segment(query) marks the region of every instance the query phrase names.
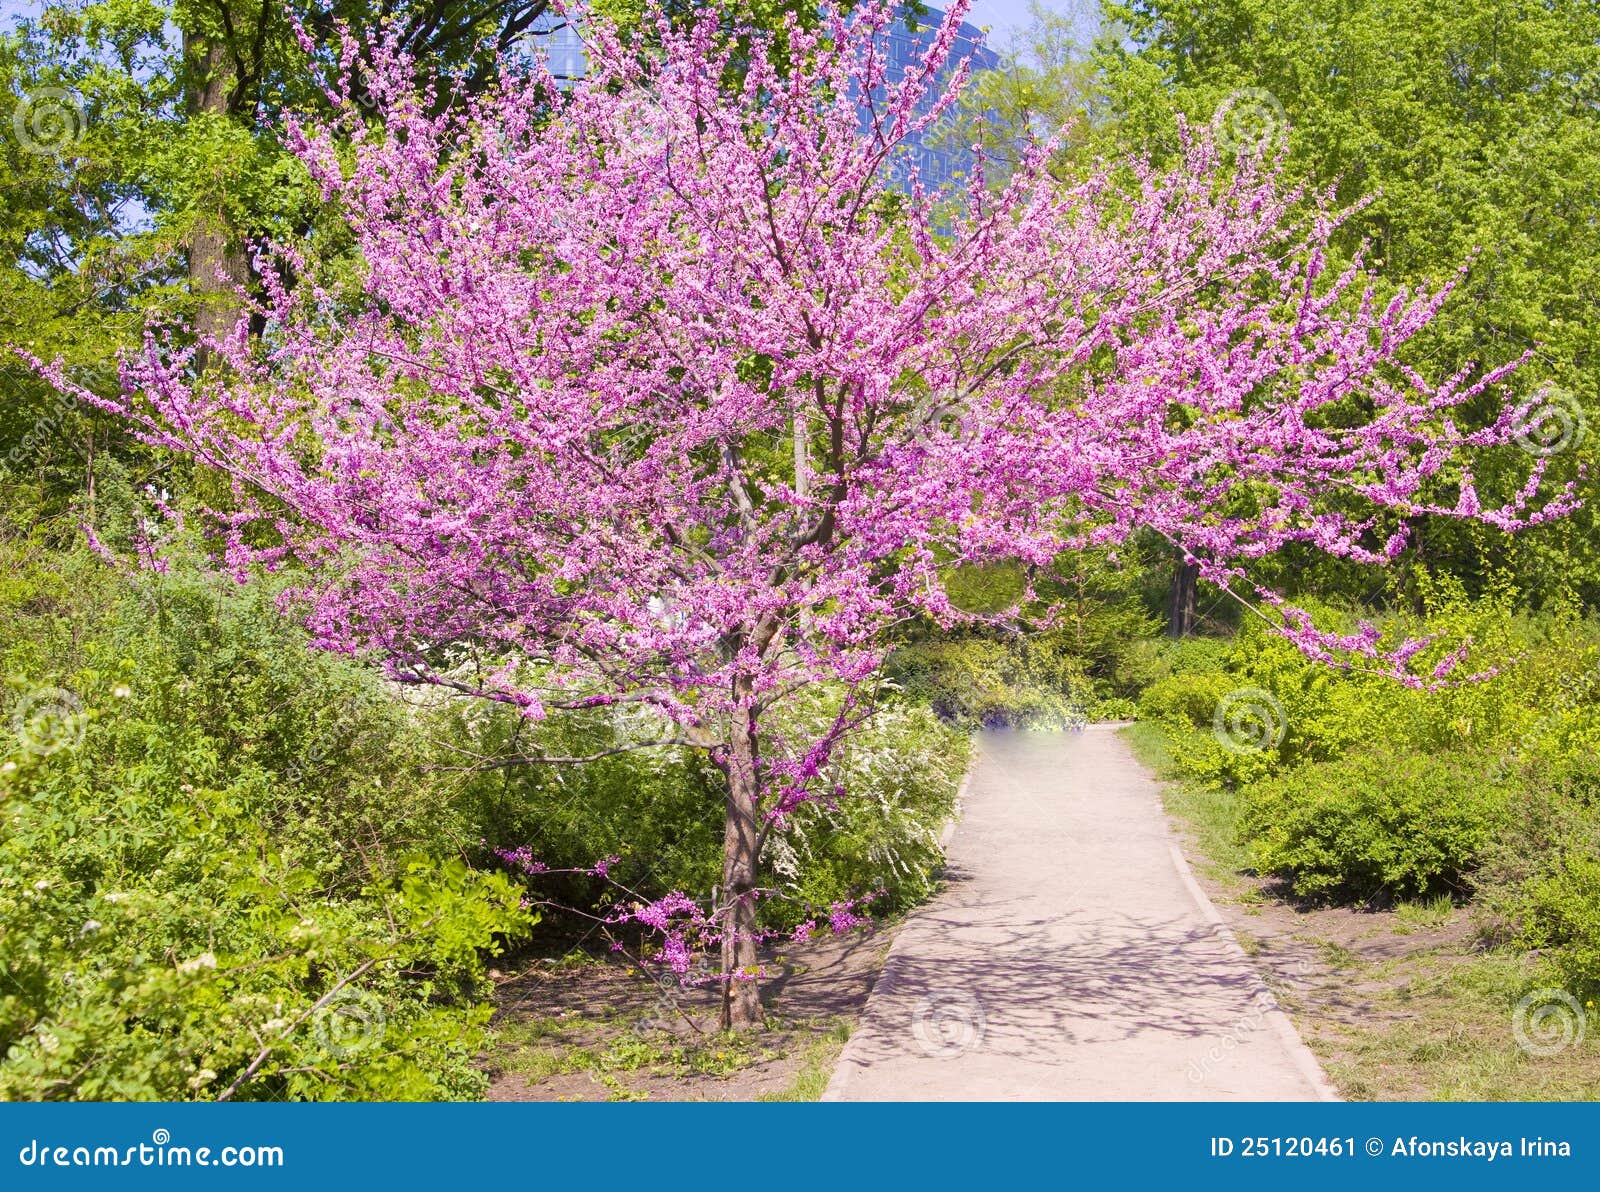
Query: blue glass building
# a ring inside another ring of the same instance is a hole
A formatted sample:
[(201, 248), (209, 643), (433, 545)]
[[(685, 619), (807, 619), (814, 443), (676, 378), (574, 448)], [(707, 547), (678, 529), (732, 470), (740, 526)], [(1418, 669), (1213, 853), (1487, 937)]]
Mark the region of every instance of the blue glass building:
[[(970, 172), (975, 163), (970, 148), (954, 142), (946, 120), (908, 138), (898, 149), (891, 163), (891, 178), (903, 188), (909, 188), (909, 179), (914, 166), (924, 187), (930, 190), (958, 182)], [(939, 10), (924, 6), (920, 15), (907, 11), (896, 23), (890, 36), (890, 79), (897, 78), (904, 67), (918, 63), (936, 35), (945, 15)], [(974, 71), (998, 68), (1000, 57), (985, 45), (983, 30), (964, 21), (960, 26), (951, 61), (953, 65), (969, 57)], [(929, 96), (919, 110), (926, 112), (937, 96)]]
[[(947, 130), (936, 126), (910, 137), (899, 146), (891, 162), (890, 177), (895, 184), (906, 189), (914, 167), (926, 189), (935, 189), (962, 179), (974, 165), (970, 149), (954, 143)], [(574, 22), (549, 11), (529, 29), (557, 78), (576, 79), (585, 72), (585, 55), (582, 41)], [(897, 79), (905, 67), (919, 62), (943, 21), (943, 11), (923, 5), (920, 12), (910, 8), (902, 12), (889, 34), (889, 78)], [(984, 32), (972, 24), (962, 22), (952, 60), (971, 59), (974, 70), (997, 68), (999, 56), (983, 44)], [(932, 96), (921, 105), (924, 113), (932, 103)]]
[(586, 64), (584, 46), (574, 21), (548, 10), (537, 18), (527, 32), (534, 38), (552, 73), (557, 79), (573, 81), (585, 74)]

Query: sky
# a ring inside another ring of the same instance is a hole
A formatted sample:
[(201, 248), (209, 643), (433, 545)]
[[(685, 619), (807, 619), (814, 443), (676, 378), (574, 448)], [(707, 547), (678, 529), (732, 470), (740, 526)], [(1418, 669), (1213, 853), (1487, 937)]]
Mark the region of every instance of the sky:
[[(973, 24), (990, 28), (990, 46), (1003, 51), (1010, 47), (1012, 32), (1029, 24), (1030, 0), (975, 0), (967, 20)], [(1080, 30), (1089, 26), (1084, 18), (1097, 7), (1091, 0), (1041, 0), (1039, 8), (1077, 17)], [(941, 7), (936, 0), (924, 0), (932, 7)]]

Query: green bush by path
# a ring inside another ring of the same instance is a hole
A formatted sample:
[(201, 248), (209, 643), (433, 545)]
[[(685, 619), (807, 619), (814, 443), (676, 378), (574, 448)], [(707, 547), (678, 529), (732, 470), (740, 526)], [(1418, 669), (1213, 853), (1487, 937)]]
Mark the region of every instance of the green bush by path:
[(845, 746), (836, 776), (851, 796), (837, 801), (806, 804), (789, 817), (771, 842), (769, 861), (786, 897), (764, 908), (773, 922), (786, 927), (799, 922), (803, 906), (824, 907), (837, 900), (871, 892), (871, 913), (884, 916), (908, 909), (932, 893), (934, 878), (943, 861), (938, 835), (955, 811), (956, 794), (969, 761), (969, 738), (940, 719), (927, 705), (903, 699), (885, 702), (862, 732)]
[(9, 729), (0, 766), (0, 974), (0, 1098), (125, 1099), (215, 1097), (239, 1082), (234, 1098), (311, 1099), (457, 1098), (477, 1096), (484, 1083), (472, 1064), (487, 1016), (480, 990), (483, 955), (532, 926), (515, 887), (501, 874), (473, 871), (454, 853), (466, 827), (458, 806), (423, 772), (424, 740), (371, 675), (334, 656), (312, 654), (263, 593), (189, 573), (121, 579), (88, 554), (32, 556), (13, 544), (4, 559), (0, 606), (0, 658), (10, 682), (1, 714)]
[[(1536, 615), (1516, 611), (1510, 594), (1476, 602), (1423, 583), (1433, 596), (1427, 618), (1391, 618), (1385, 628), (1397, 637), (1437, 635), (1439, 652), (1469, 638), (1474, 642), (1465, 671), (1497, 669), (1494, 675), (1430, 691), (1410, 688), (1381, 675), (1331, 671), (1250, 623), (1229, 642), (1183, 643), (1170, 650), (1161, 675), (1140, 696), (1141, 716), (1164, 733), (1170, 768), (1191, 792), (1225, 792), (1232, 823), (1211, 829), (1235, 832), (1241, 851), (1234, 860), (1281, 878), (1301, 897), (1380, 904), (1437, 892), (1474, 900), (1487, 936), (1545, 959), (1549, 980), (1579, 996), (1600, 991), (1600, 771), (1600, 626), (1559, 609)], [(1217, 727), (1232, 700), (1244, 698), (1262, 710), (1271, 731), (1243, 744)], [(1338, 624), (1338, 610), (1318, 609), (1323, 624)]]
[(1439, 892), (1464, 893), (1467, 877), (1503, 821), (1508, 789), (1488, 781), (1472, 767), (1453, 760), (1414, 753), (1363, 752), (1335, 761), (1310, 763), (1244, 788), (1239, 828), (1258, 870), (1287, 876), (1296, 895), (1317, 897), (1335, 895), (1361, 902), (1387, 902)]
[[(513, 753), (586, 754), (650, 727), (599, 715), (528, 724), (477, 701), (400, 692), (361, 663), (308, 649), (304, 632), (276, 609), (273, 584), (240, 587), (181, 556), (167, 574), (120, 575), (87, 550), (61, 552), (9, 539), (0, 542), (0, 816), (0, 1098), (208, 1099), (231, 1089), (234, 1099), (442, 1099), (478, 1097), (486, 1083), (474, 1060), (487, 1043), (485, 958), (538, 935), (523, 893), (483, 845), (530, 843), (550, 865), (584, 865), (619, 853), (618, 876), (653, 895), (675, 887), (704, 896), (720, 878), (721, 778), (701, 752), (662, 746), (579, 766), (479, 769), (480, 761)], [(875, 892), (874, 912), (898, 912), (927, 894), (941, 858), (936, 841), (967, 762), (967, 737), (923, 704), (892, 693), (843, 752), (833, 777), (851, 797), (801, 809), (769, 839), (766, 876), (781, 894), (762, 907), (769, 925), (791, 925), (802, 907)], [(838, 696), (820, 687), (803, 715), (831, 718)], [(577, 883), (574, 901), (604, 896)]]
[(1508, 827), (1488, 852), (1477, 876), (1478, 893), (1490, 935), (1550, 957), (1557, 983), (1588, 1000), (1600, 995), (1600, 781), (1600, 758), (1590, 755), (1546, 766), (1534, 764), (1525, 769), (1526, 796), (1510, 808)]
[(1549, 955), (1562, 985), (1579, 996), (1600, 994), (1600, 858), (1593, 853), (1565, 850), (1552, 859), (1547, 872), (1531, 881), (1522, 893), (1519, 942)]

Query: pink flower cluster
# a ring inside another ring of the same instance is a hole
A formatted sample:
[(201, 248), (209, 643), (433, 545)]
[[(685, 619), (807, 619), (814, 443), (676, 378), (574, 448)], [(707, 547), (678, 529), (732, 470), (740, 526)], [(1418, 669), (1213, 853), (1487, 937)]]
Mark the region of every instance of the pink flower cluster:
[(514, 850), (510, 850), (494, 847), (492, 851), (505, 865), (527, 876), (541, 875), (550, 872), (544, 862), (533, 859), (531, 846), (524, 845)]

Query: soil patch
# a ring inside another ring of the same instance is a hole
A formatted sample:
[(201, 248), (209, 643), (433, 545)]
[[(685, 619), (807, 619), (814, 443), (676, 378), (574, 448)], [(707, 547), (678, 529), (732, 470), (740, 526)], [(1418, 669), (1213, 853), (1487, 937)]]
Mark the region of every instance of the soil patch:
[(560, 957), (526, 957), (514, 970), (497, 978), (495, 1028), (499, 1047), (483, 1064), (491, 1076), (490, 1101), (693, 1100), (811, 1100), (819, 1096), (880, 972), (896, 927), (881, 925), (872, 930), (785, 948), (764, 958), (768, 976), (762, 988), (769, 1029), (737, 1034), (717, 1031), (718, 990), (712, 985), (681, 987), (607, 954), (573, 953)]

